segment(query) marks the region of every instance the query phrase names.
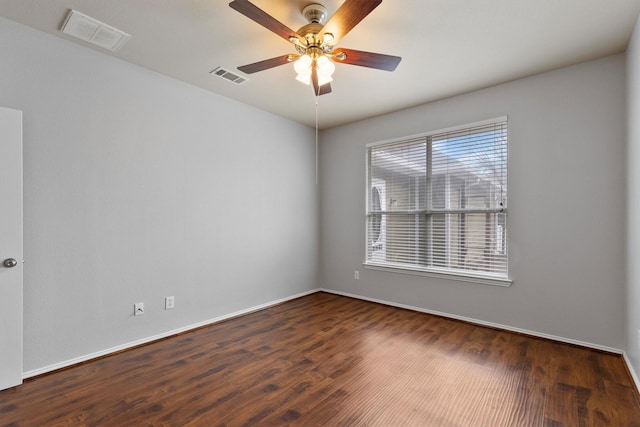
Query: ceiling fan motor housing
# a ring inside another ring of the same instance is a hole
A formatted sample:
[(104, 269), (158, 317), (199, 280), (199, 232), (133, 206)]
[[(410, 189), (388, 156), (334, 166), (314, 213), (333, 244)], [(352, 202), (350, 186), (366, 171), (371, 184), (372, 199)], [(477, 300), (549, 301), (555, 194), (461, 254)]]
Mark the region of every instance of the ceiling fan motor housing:
[(306, 45), (303, 50), (313, 47), (320, 47), (322, 43), (319, 37), (319, 34), (323, 27), (323, 25), (318, 23), (310, 23), (298, 29), (297, 34), (306, 40)]

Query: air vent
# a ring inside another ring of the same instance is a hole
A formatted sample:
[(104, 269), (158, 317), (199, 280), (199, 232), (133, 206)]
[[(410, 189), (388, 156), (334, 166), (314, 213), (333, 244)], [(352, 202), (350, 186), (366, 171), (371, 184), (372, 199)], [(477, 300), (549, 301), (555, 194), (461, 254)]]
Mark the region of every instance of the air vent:
[(68, 15), (60, 30), (64, 33), (68, 35), (98, 46), (111, 51), (117, 51), (128, 41), (131, 36), (124, 32), (79, 12), (74, 10), (69, 10)]
[(232, 72), (226, 69), (221, 67), (217, 67), (209, 73), (222, 78), (239, 85), (249, 80), (248, 78), (239, 76), (239, 75)]

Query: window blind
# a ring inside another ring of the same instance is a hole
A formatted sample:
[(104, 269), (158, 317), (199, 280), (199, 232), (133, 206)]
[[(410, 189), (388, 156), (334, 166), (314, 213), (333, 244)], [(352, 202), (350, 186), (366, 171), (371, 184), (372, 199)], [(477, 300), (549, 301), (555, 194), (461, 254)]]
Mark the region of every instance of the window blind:
[(367, 263), (425, 270), (507, 278), (507, 121), (501, 120), (369, 146), (367, 150), (368, 166), (367, 221)]

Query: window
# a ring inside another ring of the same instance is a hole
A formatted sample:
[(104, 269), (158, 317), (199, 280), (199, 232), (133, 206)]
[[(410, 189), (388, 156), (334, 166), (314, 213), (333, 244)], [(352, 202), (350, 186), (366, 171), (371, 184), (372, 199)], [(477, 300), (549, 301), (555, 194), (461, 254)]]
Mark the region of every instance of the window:
[(460, 276), (507, 280), (507, 125), (506, 118), (489, 121), (388, 142), (370, 144), (367, 148), (367, 252), (366, 265), (396, 268), (421, 272), (452, 274)]

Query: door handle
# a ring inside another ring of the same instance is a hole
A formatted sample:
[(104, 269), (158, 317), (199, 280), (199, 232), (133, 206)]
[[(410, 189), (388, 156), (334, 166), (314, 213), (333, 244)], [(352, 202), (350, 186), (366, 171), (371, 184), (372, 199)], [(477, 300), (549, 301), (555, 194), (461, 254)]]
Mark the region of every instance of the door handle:
[(17, 264), (17, 260), (13, 258), (9, 258), (5, 260), (4, 259), (3, 266), (7, 268), (12, 268), (16, 266)]

